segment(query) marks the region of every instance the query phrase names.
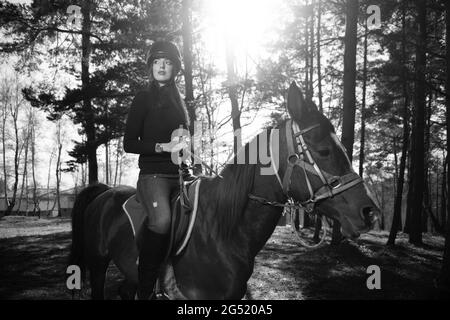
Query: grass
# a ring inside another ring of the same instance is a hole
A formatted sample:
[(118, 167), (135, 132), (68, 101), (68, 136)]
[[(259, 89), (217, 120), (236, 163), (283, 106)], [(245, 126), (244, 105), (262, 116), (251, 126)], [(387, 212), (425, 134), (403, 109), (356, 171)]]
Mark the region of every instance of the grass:
[[(344, 242), (336, 246), (326, 245), (314, 250), (308, 250), (300, 246), (290, 228), (279, 226), (256, 258), (254, 272), (248, 283), (248, 294), (246, 298), (267, 300), (338, 299), (363, 299), (367, 300), (380, 299), (406, 300), (413, 299), (435, 299), (437, 295), (435, 281), (441, 265), (444, 241), (442, 237), (424, 234), (424, 245), (420, 247), (409, 245), (406, 234), (399, 234), (396, 247), (385, 247), (388, 234), (384, 232), (372, 232), (364, 235), (356, 242)], [(66, 287), (66, 264), (70, 246), (70, 221), (66, 219), (38, 219), (34, 217), (18, 217), (10, 216), (0, 220), (0, 299), (72, 299), (72, 294)], [(121, 277), (116, 267), (111, 266), (108, 271), (106, 290), (106, 299), (118, 299), (117, 292)], [(381, 290), (367, 290), (366, 282), (369, 275), (366, 271), (369, 265), (378, 265), (381, 270)], [(89, 287), (86, 286), (74, 299), (89, 299)]]

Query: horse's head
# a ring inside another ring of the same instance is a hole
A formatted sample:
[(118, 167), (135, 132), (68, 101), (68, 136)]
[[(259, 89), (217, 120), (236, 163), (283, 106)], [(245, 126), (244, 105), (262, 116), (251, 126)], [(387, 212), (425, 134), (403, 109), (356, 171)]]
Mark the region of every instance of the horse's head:
[(306, 101), (294, 81), (289, 88), (287, 108), (292, 118), (282, 124), (279, 131), (280, 148), (279, 153), (281, 175), (278, 177), (286, 194), (307, 207), (314, 208), (325, 215), (337, 220), (341, 223), (343, 235), (347, 237), (358, 237), (360, 233), (368, 231), (373, 225), (377, 218), (379, 210), (369, 190), (358, 174), (354, 171), (343, 146), (335, 134), (332, 124), (317, 108), (312, 101)]

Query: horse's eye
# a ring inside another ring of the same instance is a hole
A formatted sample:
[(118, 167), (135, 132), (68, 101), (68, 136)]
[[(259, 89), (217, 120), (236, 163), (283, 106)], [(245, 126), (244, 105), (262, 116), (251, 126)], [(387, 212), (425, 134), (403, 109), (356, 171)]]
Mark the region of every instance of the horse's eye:
[(328, 149), (320, 149), (322, 150), (318, 150), (319, 155), (322, 157), (328, 157), (330, 154), (330, 150)]

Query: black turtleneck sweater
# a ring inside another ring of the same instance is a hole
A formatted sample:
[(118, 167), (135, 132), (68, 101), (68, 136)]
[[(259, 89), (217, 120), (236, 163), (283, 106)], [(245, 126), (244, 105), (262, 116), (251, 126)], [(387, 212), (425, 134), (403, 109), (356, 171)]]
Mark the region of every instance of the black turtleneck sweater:
[(155, 143), (167, 143), (171, 141), (172, 132), (177, 129), (182, 125), (186, 128), (186, 117), (181, 106), (177, 106), (177, 99), (174, 95), (179, 95), (177, 89), (168, 85), (161, 87), (153, 84), (149, 90), (140, 92), (135, 96), (130, 109), (127, 120), (124, 137), (124, 148), (125, 152), (130, 153), (140, 154), (139, 161), (140, 172), (144, 174), (174, 174), (178, 173), (178, 166), (173, 163), (171, 159), (171, 153), (166, 152), (158, 153), (155, 150)]

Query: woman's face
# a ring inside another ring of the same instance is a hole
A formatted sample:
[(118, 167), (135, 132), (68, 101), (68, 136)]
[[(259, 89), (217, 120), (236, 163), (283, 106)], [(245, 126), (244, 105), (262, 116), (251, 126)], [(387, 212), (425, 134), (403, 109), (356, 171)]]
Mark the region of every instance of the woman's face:
[(158, 58), (153, 60), (152, 66), (152, 70), (153, 78), (159, 83), (163, 85), (164, 84), (171, 80), (174, 66), (171, 60), (166, 58)]

